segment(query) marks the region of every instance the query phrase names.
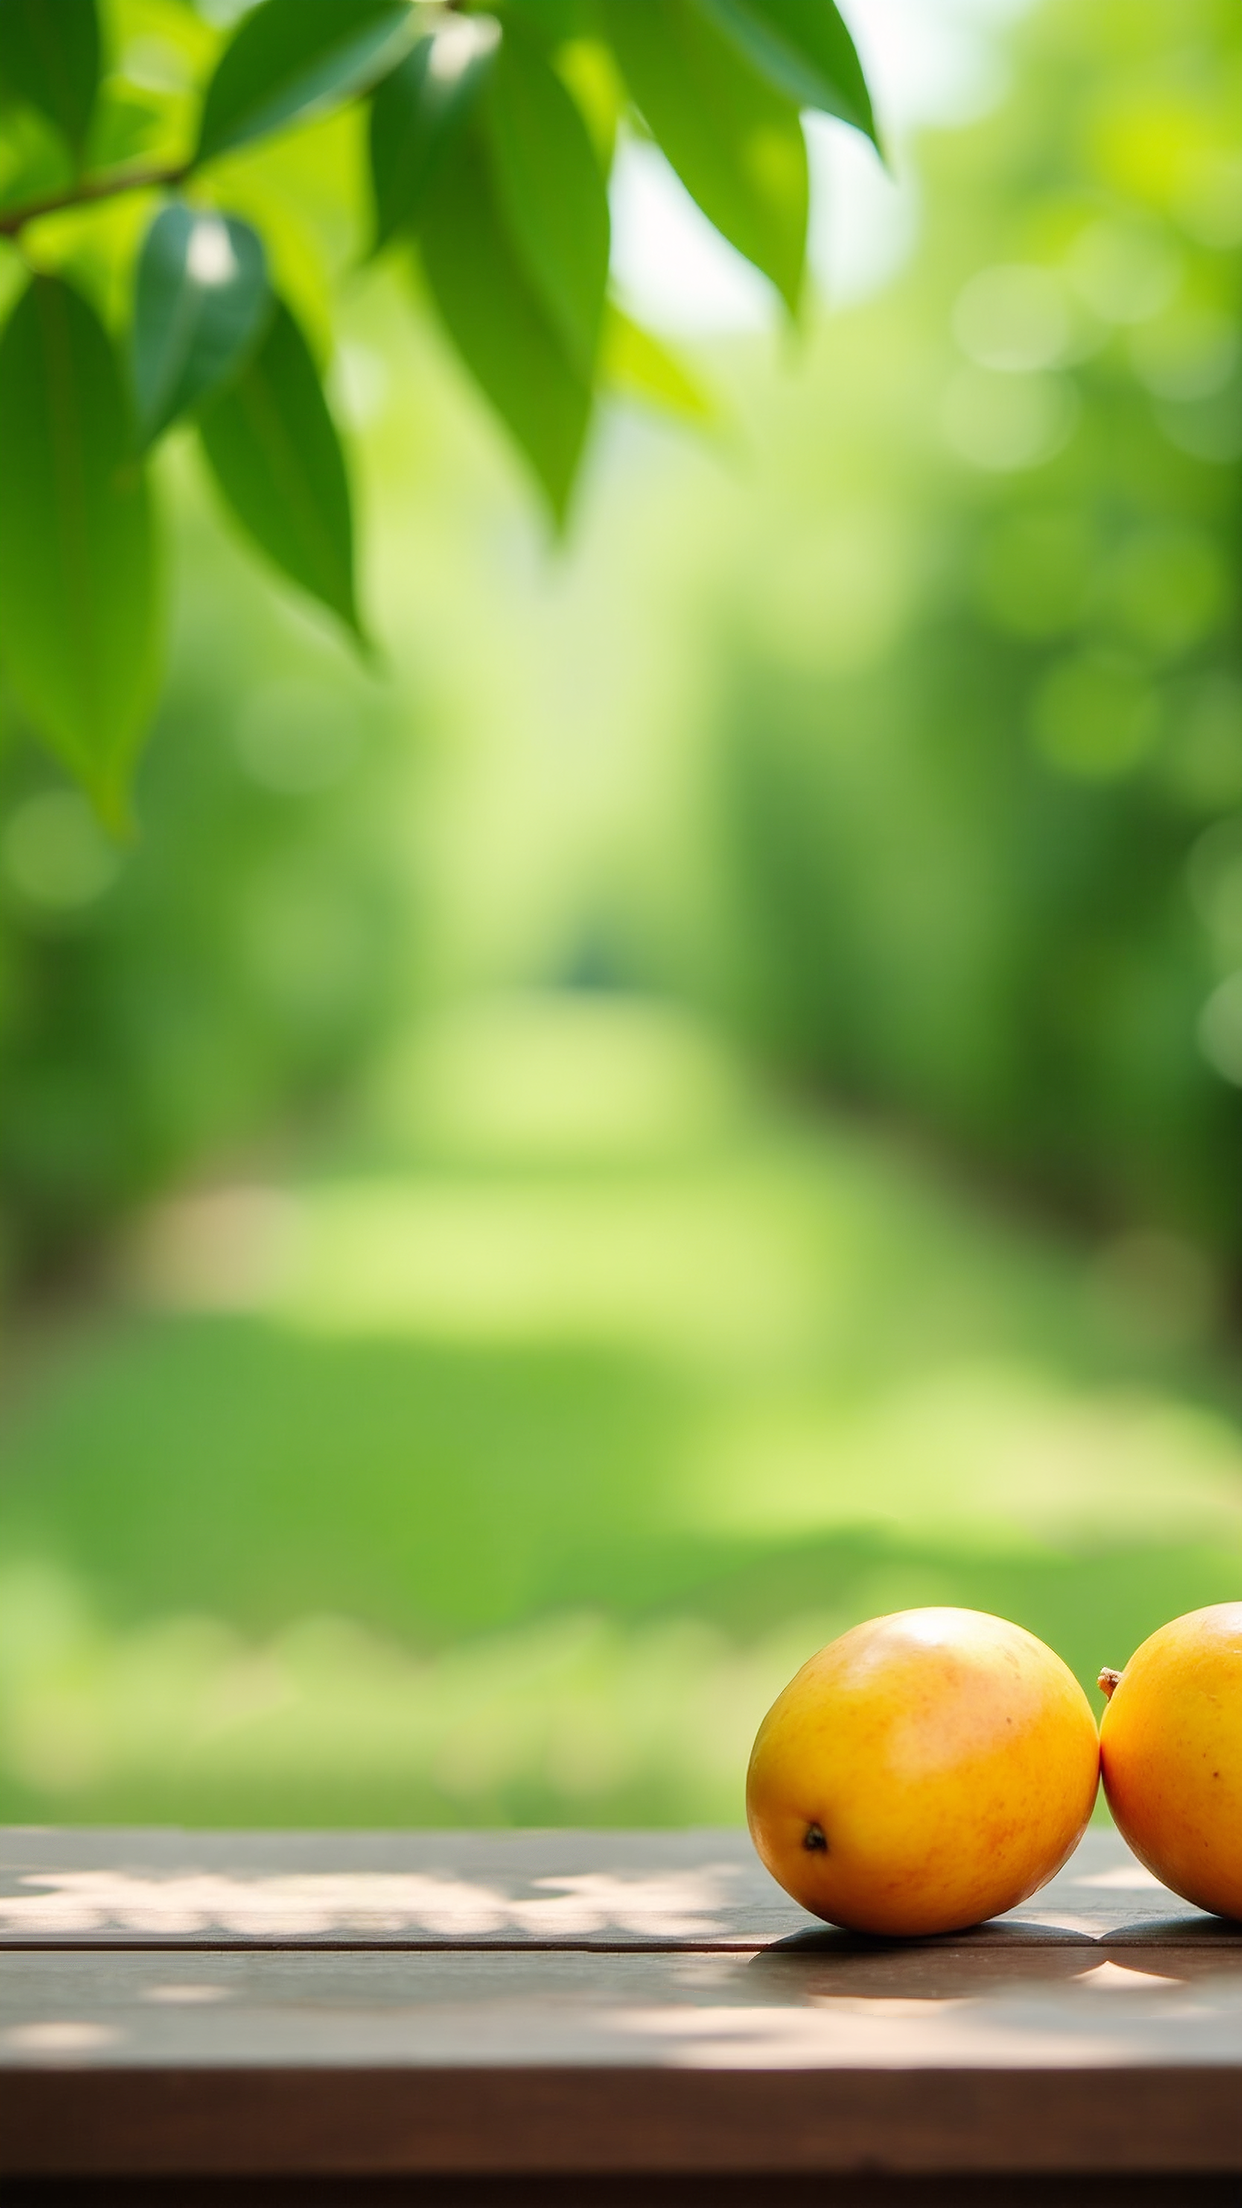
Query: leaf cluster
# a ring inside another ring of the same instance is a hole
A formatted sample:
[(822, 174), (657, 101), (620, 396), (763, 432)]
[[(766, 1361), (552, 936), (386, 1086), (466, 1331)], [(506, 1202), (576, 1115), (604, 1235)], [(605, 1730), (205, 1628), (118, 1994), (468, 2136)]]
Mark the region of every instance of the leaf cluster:
[(131, 765), (159, 683), (160, 557), (148, 475), (151, 450), (175, 424), (190, 424), (231, 518), (283, 575), (331, 611), (363, 647), (348, 465), (310, 341), (273, 275), (272, 240), (221, 195), (216, 164), (238, 151), (350, 104), (366, 103), (371, 227), (359, 257), (410, 251), (421, 268), (423, 289), (461, 362), (524, 455), (557, 525), (563, 527), (599, 390), (621, 386), (693, 419), (705, 405), (688, 373), (609, 298), (609, 180), (620, 121), (652, 136), (713, 225), (766, 276), (795, 315), (804, 283), (809, 183), (800, 110), (814, 106), (876, 136), (868, 93), (852, 42), (832, 0), (494, 0), (264, 0), (241, 17), (197, 92), (189, 151), (158, 167), (96, 159), (106, 55), (96, 0), (0, 0), (0, 124), (59, 148), (59, 186), (0, 203), (0, 231), (24, 249), (43, 219), (139, 189), (157, 194), (134, 258), (125, 333), (118, 344), (80, 288), (31, 256), (31, 272), (0, 336), (0, 430), (10, 482), (0, 517), (4, 668), (31, 720), (116, 828), (124, 825)]

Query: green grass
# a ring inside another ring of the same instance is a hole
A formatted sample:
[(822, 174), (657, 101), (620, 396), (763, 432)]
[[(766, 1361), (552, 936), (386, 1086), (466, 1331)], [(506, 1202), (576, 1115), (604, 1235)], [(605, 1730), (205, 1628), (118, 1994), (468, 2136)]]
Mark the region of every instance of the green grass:
[(1237, 1595), (1242, 1574), (1242, 1450), (1224, 1366), (1125, 1251), (1093, 1252), (987, 1210), (890, 1142), (753, 1097), (734, 1065), (665, 1012), (569, 1000), (481, 1013), (381, 1079), (353, 1144), (278, 1185), (217, 1189), (164, 1208), (120, 1256), (114, 1296), (19, 1357), (0, 1494), (0, 1777), (5, 1817), (249, 1821), (679, 1821), (737, 1817), (746, 1747), (763, 1708), (805, 1653), (855, 1618), (918, 1602), (960, 1602), (1012, 1615), (1055, 1645), (1086, 1682), (1176, 1611)]

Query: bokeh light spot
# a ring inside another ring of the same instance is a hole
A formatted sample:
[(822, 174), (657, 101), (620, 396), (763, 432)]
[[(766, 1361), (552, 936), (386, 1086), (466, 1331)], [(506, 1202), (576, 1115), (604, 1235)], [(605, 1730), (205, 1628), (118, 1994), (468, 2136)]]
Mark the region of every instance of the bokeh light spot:
[(1215, 395), (1230, 381), (1242, 353), (1242, 340), (1233, 321), (1222, 313), (1200, 307), (1186, 309), (1137, 328), (1130, 338), (1130, 358), (1138, 378), (1155, 396), (1174, 401), (1192, 401)]
[(962, 290), (953, 311), (953, 330), (961, 349), (982, 367), (1005, 372), (1025, 372), (1052, 367), (1064, 357), (1070, 336), (1070, 322), (1061, 285), (1051, 271), (1027, 264), (1003, 264), (977, 272)]
[(1106, 220), (1089, 225), (1075, 240), (1066, 266), (1072, 284), (1087, 306), (1104, 321), (1124, 325), (1143, 323), (1160, 312), (1171, 300), (1181, 279), (1181, 258), (1172, 241), (1157, 228)]
[(1064, 378), (1050, 373), (1017, 374), (973, 365), (958, 372), (945, 393), (942, 414), (943, 431), (951, 448), (970, 464), (988, 472), (1005, 473), (1039, 465), (1056, 455), (1068, 442), (1078, 420), (1080, 404), (1075, 386)]

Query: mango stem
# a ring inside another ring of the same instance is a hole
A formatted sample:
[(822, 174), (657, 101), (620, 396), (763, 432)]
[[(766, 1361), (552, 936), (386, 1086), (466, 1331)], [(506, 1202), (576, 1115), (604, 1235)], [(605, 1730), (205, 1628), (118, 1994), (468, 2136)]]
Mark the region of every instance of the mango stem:
[(1098, 1678), (1098, 1685), (1106, 1699), (1110, 1699), (1122, 1676), (1121, 1671), (1106, 1667), (1100, 1671)]

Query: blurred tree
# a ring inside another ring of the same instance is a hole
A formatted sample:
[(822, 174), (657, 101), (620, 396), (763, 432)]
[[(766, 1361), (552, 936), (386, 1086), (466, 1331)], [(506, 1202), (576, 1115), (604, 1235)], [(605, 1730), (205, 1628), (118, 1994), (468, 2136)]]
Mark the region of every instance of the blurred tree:
[[(796, 315), (803, 282), (809, 192), (800, 109), (815, 106), (875, 135), (857, 54), (831, 0), (498, 0), (495, 8), (398, 0), (264, 0), (252, 9), (163, 0), (97, 0), (2, 0), (0, 78), (4, 130), (0, 230), (22, 256), (0, 348), (0, 431), (8, 477), (0, 537), (5, 671), (28, 716), (115, 828), (126, 822), (130, 771), (159, 687), (162, 617), (159, 534), (147, 477), (150, 449), (178, 421), (194, 419), (207, 465), (232, 517), (272, 563), (370, 649), (356, 589), (349, 473), (298, 291), (325, 289), (321, 270), (290, 269), (289, 231), (298, 224), (255, 148), (331, 112), (366, 106), (369, 132), (370, 236), (353, 238), (353, 261), (416, 237), (428, 296), (462, 359), (529, 461), (558, 526), (563, 524), (598, 388), (633, 379), (674, 408), (695, 394), (648, 333), (635, 333), (608, 299), (608, 178), (618, 118), (630, 99), (709, 220), (769, 278)], [(148, 65), (113, 72), (110, 57), (137, 42)], [(352, 176), (337, 216), (361, 230)]]
[(1239, 665), (1242, 187), (1237, 134), (1242, 18), (1226, 0), (1154, 0), (1131, 10), (1049, 0), (1014, 27), (1009, 92), (972, 125), (925, 137), (918, 160), (926, 214), (918, 258), (886, 295), (834, 322), (773, 427), (765, 460), (766, 500), (729, 614), (732, 671), (723, 750), (734, 946), (718, 962), (716, 996), (770, 1053), (841, 1097), (899, 1112), (949, 1138), (970, 1160), (1091, 1220), (1190, 1238), (1237, 1263), (1242, 1217), (1235, 1196), (1242, 1096), (1242, 689)]

